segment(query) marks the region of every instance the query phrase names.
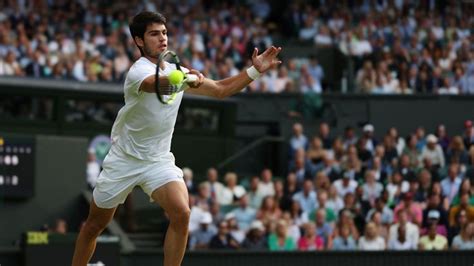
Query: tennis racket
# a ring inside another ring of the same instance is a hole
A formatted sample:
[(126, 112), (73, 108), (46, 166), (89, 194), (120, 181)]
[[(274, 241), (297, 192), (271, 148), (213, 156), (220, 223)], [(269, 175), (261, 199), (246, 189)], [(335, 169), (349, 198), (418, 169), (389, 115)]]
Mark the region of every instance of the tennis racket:
[(190, 83), (194, 82), (198, 80), (198, 76), (191, 74), (184, 74), (184, 78), (182, 83), (175, 85), (173, 85), (168, 82), (160, 81), (160, 76), (163, 77), (163, 75), (160, 75), (160, 65), (167, 62), (175, 65), (177, 70), (182, 71), (180, 66), (180, 62), (179, 58), (176, 53), (170, 50), (168, 50), (162, 53), (161, 53), (158, 59), (155, 76), (155, 89), (157, 97), (160, 102), (164, 104), (172, 104), (176, 97), (179, 92), (183, 91), (189, 87), (185, 83)]

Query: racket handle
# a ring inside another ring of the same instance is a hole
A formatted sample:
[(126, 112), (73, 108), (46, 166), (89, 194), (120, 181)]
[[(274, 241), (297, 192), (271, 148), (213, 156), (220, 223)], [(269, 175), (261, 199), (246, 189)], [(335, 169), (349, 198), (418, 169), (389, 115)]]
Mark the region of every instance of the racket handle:
[(185, 82), (187, 83), (191, 83), (197, 81), (198, 81), (198, 76), (194, 74), (186, 74)]

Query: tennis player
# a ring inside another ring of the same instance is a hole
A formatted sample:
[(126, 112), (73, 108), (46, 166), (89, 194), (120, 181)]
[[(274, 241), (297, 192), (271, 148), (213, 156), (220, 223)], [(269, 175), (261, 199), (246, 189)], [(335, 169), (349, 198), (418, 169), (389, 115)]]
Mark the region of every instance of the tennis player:
[[(183, 171), (175, 165), (175, 159), (170, 150), (172, 136), (177, 115), (183, 92), (179, 93), (172, 104), (161, 104), (155, 93), (155, 71), (159, 55), (168, 49), (166, 22), (165, 17), (158, 13), (145, 11), (136, 15), (130, 25), (131, 34), (142, 55), (131, 67), (124, 82), (125, 105), (118, 113), (111, 132), (112, 146), (103, 163), (103, 169), (99, 176), (94, 191), (89, 215), (77, 238), (72, 266), (86, 266), (95, 251), (96, 239), (110, 222), (118, 205), (122, 204), (135, 186), (139, 186), (149, 195), (150, 199), (160, 205), (168, 215), (170, 221), (164, 244), (164, 266), (177, 266), (181, 264), (185, 251), (188, 235), (188, 225), (190, 213), (187, 189), (183, 179)], [(188, 72), (198, 76), (198, 80), (191, 83), (186, 91), (193, 94), (204, 95), (216, 98), (224, 98), (239, 92), (263, 73), (281, 63), (276, 57), (282, 49), (271, 46), (259, 56), (256, 47), (252, 55), (253, 66), (234, 76), (217, 81), (206, 78), (195, 69)], [(171, 64), (163, 64), (160, 68), (160, 84), (167, 81), (165, 76), (173, 70)]]

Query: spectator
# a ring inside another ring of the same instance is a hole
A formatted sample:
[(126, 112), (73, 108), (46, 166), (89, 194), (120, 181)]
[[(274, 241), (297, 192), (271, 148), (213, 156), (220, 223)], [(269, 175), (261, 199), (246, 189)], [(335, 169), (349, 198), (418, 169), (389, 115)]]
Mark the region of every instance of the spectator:
[(212, 201), (210, 197), (209, 188), (205, 183), (201, 183), (198, 188), (198, 193), (196, 197), (195, 198), (195, 205), (206, 211), (209, 211), (212, 203)]
[(402, 175), (403, 179), (410, 182), (415, 181), (416, 181), (416, 177), (415, 173), (412, 169), (410, 165), (410, 159), (408, 155), (401, 155), (401, 156), (399, 159), (399, 163), (398, 170)]
[[(450, 144), (450, 139), (447, 134), (445, 126), (443, 124), (439, 124), (436, 130), (436, 134), (435, 134), (439, 141), (438, 141), (444, 152), (446, 152)], [(449, 161), (448, 159), (448, 163), (450, 163)]]
[(393, 212), (386, 204), (385, 200), (381, 197), (380, 197), (375, 200), (375, 204), (373, 208), (369, 210), (366, 217), (366, 221), (368, 222), (373, 219), (372, 218), (372, 217), (375, 212), (379, 212), (381, 215), (381, 223), (387, 225), (391, 225), (393, 221)]
[(63, 234), (63, 235), (67, 233), (68, 231), (67, 226), (67, 222), (63, 219), (57, 219), (55, 223), (55, 228), (54, 226), (53, 232), (59, 234)]
[(383, 190), (383, 186), (381, 183), (377, 182), (375, 176), (375, 172), (370, 170), (367, 170), (365, 174), (365, 182), (362, 187), (363, 193), (362, 200), (369, 202), (372, 208), (375, 204), (375, 199), (380, 197), (381, 194)]
[(225, 176), (225, 180), (227, 185), (222, 192), (222, 196), (220, 199), (219, 203), (222, 205), (227, 205), (232, 204), (238, 201), (239, 198), (246, 194), (246, 191), (242, 186), (238, 185), (238, 178), (236, 173), (232, 172), (228, 172)]
[(207, 249), (211, 240), (216, 233), (216, 229), (212, 222), (212, 217), (210, 213), (206, 212), (201, 217), (199, 229), (195, 230), (190, 233), (189, 248), (191, 250)]
[(306, 150), (308, 147), (308, 142), (307, 138), (304, 134), (304, 130), (302, 124), (300, 123), (295, 123), (293, 126), (293, 134), (290, 140), (290, 154), (293, 155), (298, 149), (302, 148)]
[(436, 230), (437, 234), (447, 237), (448, 234), (446, 225), (439, 224), (441, 216), (440, 217), (440, 212), (437, 210), (430, 210), (427, 215), (427, 219), (426, 224), (427, 224), (427, 228), (422, 228), (421, 233), (423, 235), (427, 234), (427, 232), (429, 231), (429, 227), (434, 221), (437, 225), (437, 226)]
[[(470, 120), (466, 120), (464, 123), (464, 127), (465, 129), (463, 135), (464, 144), (467, 150), (468, 149), (474, 144), (474, 129), (473, 122)], [(474, 91), (472, 88), (471, 91)]]
[(354, 214), (348, 209), (344, 209), (340, 211), (339, 215), (339, 219), (336, 225), (336, 227), (334, 231), (334, 237), (340, 236), (342, 228), (347, 227), (348, 227), (350, 231), (350, 235), (356, 242), (359, 238), (359, 231), (355, 225), (354, 218)]
[(322, 141), (319, 137), (313, 137), (306, 153), (306, 155), (311, 162), (315, 165), (316, 165), (322, 162), (325, 152)]
[(386, 188), (387, 192), (388, 190), (389, 198), (389, 202), (392, 203), (397, 200), (398, 200), (401, 195), (409, 191), (409, 182), (405, 180), (404, 181), (400, 172), (396, 171), (392, 175), (391, 179), (387, 185)]
[(301, 235), (301, 228), (297, 225), (295, 220), (294, 220), (289, 212), (286, 211), (282, 213), (282, 219), (286, 221), (288, 225), (287, 234), (288, 236), (292, 238), (295, 243), (300, 239)]
[(466, 194), (466, 192), (469, 196), (469, 205), (474, 206), (474, 197), (473, 193), (474, 189), (474, 186), (471, 185), (471, 183), (470, 179), (466, 178), (464, 178), (461, 183), (457, 194), (453, 199), (451, 203), (451, 206), (456, 206), (460, 204), (460, 195)]
[(351, 231), (349, 227), (350, 226), (343, 226), (340, 230), (340, 235), (336, 237), (333, 241), (332, 250), (339, 251), (347, 251), (356, 250), (357, 247), (356, 242), (353, 238), (350, 233)]
[(302, 251), (306, 251), (323, 250), (324, 248), (324, 242), (323, 238), (317, 235), (316, 232), (316, 227), (314, 223), (310, 222), (306, 224), (305, 223), (304, 229), (305, 227), (304, 234), (298, 241), (298, 250)]
[(460, 233), (453, 239), (452, 245), (452, 249), (457, 250), (474, 250), (474, 223), (470, 223), (461, 228), (461, 229)]
[(246, 235), (246, 231), (241, 229), (238, 222), (237, 222), (235, 214), (232, 211), (225, 216), (225, 220), (227, 221), (228, 229), (229, 227), (229, 232), (232, 238), (233, 239), (240, 245), (244, 240)]
[(276, 232), (269, 235), (268, 242), (269, 250), (272, 251), (292, 251), (297, 249), (296, 245), (292, 237), (287, 236), (288, 225), (286, 221), (281, 219), (277, 222), (276, 228)]
[(467, 164), (469, 160), (468, 154), (465, 148), (463, 140), (461, 136), (457, 136), (453, 137), (448, 149), (447, 148), (446, 156), (446, 160), (448, 164), (455, 163), (459, 163), (463, 165)]
[(300, 204), (296, 201), (292, 201), (291, 203), (291, 207), (289, 211), (290, 215), (294, 222), (297, 226), (301, 226), (309, 221), (308, 217), (308, 213), (302, 211)]
[(333, 228), (326, 220), (326, 211), (323, 209), (319, 209), (316, 211), (315, 218), (315, 222), (317, 235), (323, 238), (324, 242), (328, 248), (331, 246), (331, 241), (333, 232)]
[(375, 176), (375, 180), (379, 183), (386, 183), (387, 179), (388, 170), (387, 172), (388, 167), (384, 166), (386, 167), (383, 166), (381, 157), (377, 156), (374, 156), (372, 160), (372, 166), (371, 164), (370, 169), (374, 174)]
[(247, 195), (243, 195), (239, 200), (239, 207), (233, 210), (231, 213), (233, 213), (237, 221), (238, 225), (238, 226), (241, 230), (246, 231), (248, 230), (253, 220), (255, 219), (256, 215), (256, 210), (249, 206), (248, 201), (248, 197)]
[(409, 157), (410, 165), (411, 168), (415, 168), (419, 166), (420, 164), (419, 158), (421, 153), (419, 151), (417, 147), (418, 140), (416, 135), (415, 134), (411, 134), (411, 135), (407, 137), (407, 144), (404, 149), (402, 153), (402, 155), (406, 155)]
[(89, 186), (92, 190), (95, 186), (99, 175), (101, 170), (101, 168), (99, 164), (96, 159), (95, 150), (91, 149), (93, 150), (89, 150), (88, 155), (87, 164), (87, 168), (86, 172), (87, 176), (87, 182)]
[(398, 229), (400, 226), (404, 226), (406, 230), (406, 237), (409, 242), (413, 243), (413, 245), (418, 246), (419, 238), (419, 231), (418, 226), (413, 223), (411, 223), (408, 219), (407, 211), (405, 209), (401, 209), (399, 210), (398, 211), (398, 222), (390, 226), (389, 233), (389, 242), (394, 239), (398, 239)]
[(218, 181), (218, 173), (216, 169), (214, 168), (209, 168), (207, 171), (207, 181), (203, 184), (206, 184), (209, 188), (210, 196), (211, 200), (219, 202), (219, 204), (221, 204), (223, 195), (224, 188), (225, 188), (223, 184)]
[(229, 232), (229, 228), (227, 222), (228, 221), (221, 221), (219, 224), (218, 231), (216, 235), (212, 237), (209, 246), (210, 249), (225, 249), (223, 250), (235, 249), (239, 248), (239, 246), (238, 242), (234, 239), (232, 237)]
[(415, 243), (408, 241), (405, 226), (399, 226), (398, 229), (397, 234), (397, 238), (395, 239), (390, 240), (388, 244), (388, 249), (391, 250), (416, 250), (417, 248)]
[(261, 175), (261, 181), (259, 184), (258, 189), (258, 193), (264, 197), (267, 196), (273, 196), (275, 195), (274, 184), (272, 180), (273, 176), (273, 174), (271, 170), (267, 168), (266, 168), (262, 170)]
[(469, 195), (470, 194), (466, 193), (460, 196), (460, 204), (457, 206), (452, 207), (449, 212), (449, 224), (452, 228), (456, 226), (455, 216), (456, 217), (458, 213), (462, 210), (466, 211), (466, 215), (468, 222), (474, 222), (474, 206), (470, 205), (469, 204)]
[(437, 145), (438, 139), (433, 135), (431, 134), (426, 137), (427, 144), (423, 149), (421, 153), (421, 157), (422, 159), (427, 158), (429, 158), (434, 166), (439, 168), (440, 167), (444, 167), (445, 165), (444, 155), (441, 147), (438, 143)]
[[(190, 168), (186, 167), (185, 167), (181, 170), (183, 170), (183, 178), (186, 184), (187, 189), (188, 187), (188, 192), (192, 194), (196, 194), (198, 190), (197, 187), (193, 181), (193, 172)], [(209, 191), (206, 192), (209, 193)], [(207, 194), (206, 196), (208, 196)]]
[(459, 166), (457, 163), (453, 163), (449, 165), (448, 174), (448, 176), (441, 181), (441, 184), (442, 192), (448, 199), (449, 203), (451, 203), (454, 198), (458, 193), (462, 180), (460, 176), (459, 175)]
[(343, 146), (344, 150), (347, 150), (349, 146), (354, 145), (357, 143), (357, 137), (355, 134), (354, 128), (351, 126), (347, 126), (344, 130), (343, 142)]
[(426, 200), (428, 197), (432, 184), (432, 179), (431, 174), (428, 170), (424, 169), (419, 172), (418, 177), (418, 181), (419, 187), (418, 185), (418, 190), (416, 193), (415, 198)]
[(259, 251), (262, 250), (267, 250), (268, 248), (267, 243), (268, 245), (268, 241), (265, 235), (265, 227), (264, 227), (262, 222), (258, 220), (254, 220), (250, 226), (249, 230), (245, 239), (242, 244), (243, 249)]
[(448, 248), (448, 242), (446, 237), (441, 235), (437, 233), (437, 223), (438, 222), (434, 221), (429, 224), (429, 226), (428, 235), (426, 235), (420, 238), (419, 245), (419, 249), (422, 250), (447, 250)]
[[(332, 208), (327, 207), (327, 204), (328, 194), (326, 190), (319, 190), (317, 194), (318, 206), (319, 209), (325, 210), (325, 212), (326, 222), (331, 223), (335, 222), (337, 218), (336, 214)], [(309, 213), (309, 218), (311, 221), (315, 221), (316, 217), (316, 209)]]
[(386, 243), (388, 239), (388, 227), (386, 224), (382, 223), (381, 213), (376, 211), (375, 213), (374, 211), (371, 217), (370, 222), (372, 222), (375, 224), (378, 234), (383, 238)]
[[(399, 210), (402, 209), (406, 210), (407, 217), (408, 221), (409, 221), (421, 227), (422, 221), (423, 216), (422, 209), (417, 202), (413, 202), (413, 197), (414, 195), (410, 192), (408, 192), (403, 195), (403, 201), (398, 204), (395, 208), (394, 210), (395, 214), (399, 213)], [(394, 222), (397, 223), (399, 219), (398, 215), (394, 215)]]
[(442, 206), (445, 210), (448, 210), (449, 208), (449, 201), (447, 197), (443, 195), (442, 190), (442, 188), (440, 182), (434, 182), (432, 185), (430, 193), (438, 196), (441, 198), (441, 202)]
[(340, 210), (344, 207), (344, 203), (341, 197), (340, 197), (336, 188), (334, 185), (331, 185), (329, 189), (328, 195), (327, 208), (331, 208), (337, 214), (338, 214)]
[(294, 194), (293, 199), (295, 201), (299, 202), (300, 205), (303, 212), (311, 213), (313, 210), (317, 208), (317, 199), (316, 201), (317, 196), (315, 191), (313, 189), (313, 184), (311, 180), (307, 179), (306, 181), (305, 179), (303, 186), (303, 190)]
[(328, 123), (324, 122), (321, 122), (319, 126), (319, 131), (318, 135), (322, 141), (323, 143), (323, 148), (327, 150), (331, 149), (333, 141), (333, 140), (330, 135), (330, 128)]
[(249, 206), (254, 209), (256, 209), (260, 208), (262, 200), (263, 200), (263, 196), (259, 193), (258, 188), (260, 182), (260, 178), (257, 176), (253, 176), (250, 180), (249, 189), (248, 193), (247, 193), (249, 201)]
[[(435, 194), (431, 194), (428, 199), (428, 203), (426, 207), (423, 211), (423, 221), (422, 226), (425, 230), (426, 232), (428, 225), (430, 212), (431, 212), (432, 216), (432, 218), (434, 218), (438, 219), (438, 227), (442, 226), (443, 227), (445, 232), (443, 235), (447, 236), (446, 235), (446, 230), (449, 226), (448, 221), (448, 213), (444, 208), (441, 203), (441, 198), (439, 195)], [(440, 230), (437, 231), (440, 232)]]
[(362, 138), (366, 140), (365, 144), (366, 142), (365, 148), (372, 153), (376, 152), (375, 151), (375, 147), (376, 147), (378, 143), (374, 136), (374, 126), (371, 124), (366, 124), (363, 128), (363, 130), (364, 134)]
[(361, 250), (384, 250), (385, 248), (385, 242), (383, 238), (378, 234), (376, 225), (372, 222), (368, 222), (365, 229), (365, 234), (359, 240), (358, 249)]
[(290, 162), (289, 171), (295, 173), (297, 180), (298, 186), (301, 187), (301, 184), (307, 179), (312, 179), (315, 173), (315, 168), (311, 163), (306, 157), (306, 152), (302, 149), (298, 149), (296, 152), (294, 161)]
[(260, 209), (257, 211), (256, 216), (257, 219), (261, 220), (264, 224), (277, 220), (281, 218), (282, 213), (278, 205), (275, 201), (275, 199), (271, 196), (266, 196), (263, 200)]
[(355, 193), (355, 191), (357, 187), (358, 186), (357, 181), (353, 180), (353, 177), (354, 173), (352, 172), (347, 171), (343, 174), (343, 178), (335, 181), (333, 184), (337, 191), (340, 197), (344, 197), (347, 193)]

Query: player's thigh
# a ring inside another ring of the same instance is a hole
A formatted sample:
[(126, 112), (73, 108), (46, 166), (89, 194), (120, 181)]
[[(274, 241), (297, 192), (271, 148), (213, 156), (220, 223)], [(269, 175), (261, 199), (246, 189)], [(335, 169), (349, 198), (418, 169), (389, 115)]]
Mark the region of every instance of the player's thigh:
[(188, 192), (185, 183), (177, 180), (166, 183), (166, 184), (154, 190), (151, 195), (152, 199), (162, 207), (166, 212), (171, 219), (175, 218), (179, 219), (188, 217), (190, 212), (189, 205)]
[(110, 222), (113, 219), (115, 211), (116, 211), (116, 207), (110, 208), (101, 208), (97, 206), (94, 200), (91, 201), (90, 208), (88, 218), (87, 217), (86, 225), (89, 230), (99, 231), (104, 229)]

